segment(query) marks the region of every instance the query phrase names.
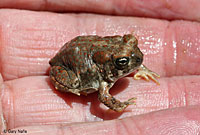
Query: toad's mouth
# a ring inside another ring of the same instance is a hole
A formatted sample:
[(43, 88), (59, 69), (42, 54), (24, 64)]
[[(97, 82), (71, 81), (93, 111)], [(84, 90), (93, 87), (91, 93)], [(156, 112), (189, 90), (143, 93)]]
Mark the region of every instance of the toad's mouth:
[(128, 68), (125, 70), (117, 70), (117, 76), (116, 74), (115, 78), (121, 78), (126, 76), (132, 73), (137, 70), (140, 66), (141, 65), (137, 66), (134, 68)]

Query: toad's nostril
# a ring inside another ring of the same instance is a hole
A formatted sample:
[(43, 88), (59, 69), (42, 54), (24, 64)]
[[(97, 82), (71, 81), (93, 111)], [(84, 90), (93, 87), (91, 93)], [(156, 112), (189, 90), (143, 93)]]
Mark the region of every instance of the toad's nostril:
[(142, 61), (143, 60), (139, 57), (137, 57), (136, 60), (137, 63), (141, 63)]

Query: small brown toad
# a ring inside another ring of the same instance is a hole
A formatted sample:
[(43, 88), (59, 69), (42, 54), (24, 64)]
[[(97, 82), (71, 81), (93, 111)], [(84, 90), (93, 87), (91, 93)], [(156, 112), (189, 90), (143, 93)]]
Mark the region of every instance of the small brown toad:
[(123, 77), (131, 73), (136, 70), (139, 70), (134, 76), (135, 79), (139, 79), (143, 78), (147, 80), (151, 79), (157, 83), (159, 82), (154, 78), (160, 76), (153, 72), (148, 69), (142, 64), (143, 60), (143, 55), (137, 45), (138, 43), (137, 39), (133, 35), (129, 34), (122, 36), (108, 36), (104, 37), (96, 36), (79, 36), (66, 43), (54, 57), (49, 62), (51, 66), (50, 73), (50, 78), (56, 89), (65, 92), (70, 92), (79, 95), (81, 94), (86, 95), (93, 92), (98, 91), (98, 97), (101, 102), (108, 107), (113, 110), (119, 112), (124, 110), (127, 106), (131, 104), (135, 104), (135, 98), (132, 98), (124, 102), (121, 102), (109, 94), (109, 90), (118, 79)]

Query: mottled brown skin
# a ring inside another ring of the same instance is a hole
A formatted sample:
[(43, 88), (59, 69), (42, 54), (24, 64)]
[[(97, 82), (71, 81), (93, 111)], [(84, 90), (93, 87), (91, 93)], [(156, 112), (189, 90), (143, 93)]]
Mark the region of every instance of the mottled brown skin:
[(146, 66), (141, 65), (143, 60), (143, 54), (137, 46), (138, 42), (136, 38), (132, 34), (122, 36), (109, 36), (105, 37), (95, 36), (79, 36), (66, 43), (54, 57), (49, 62), (51, 66), (50, 73), (50, 78), (56, 89), (65, 92), (70, 92), (79, 95), (81, 94), (86, 95), (93, 92), (97, 91), (99, 92), (98, 96), (100, 101), (105, 105), (111, 109), (118, 112), (122, 111), (129, 105), (134, 103), (135, 98), (132, 98), (124, 102), (121, 102), (109, 94), (109, 90), (118, 79), (123, 77), (131, 73), (137, 69), (140, 71), (135, 75), (135, 79), (145, 78), (147, 81), (149, 76), (152, 79), (157, 82), (153, 76), (159, 76), (145, 67)]

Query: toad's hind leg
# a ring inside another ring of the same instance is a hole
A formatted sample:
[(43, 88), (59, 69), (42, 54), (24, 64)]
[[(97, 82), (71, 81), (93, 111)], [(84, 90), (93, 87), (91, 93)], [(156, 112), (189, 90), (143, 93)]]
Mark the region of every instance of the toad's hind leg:
[(50, 78), (56, 89), (57, 89), (64, 92), (69, 92), (73, 93), (77, 95), (80, 95), (78, 87), (79, 87), (79, 81), (75, 73), (73, 72), (69, 69), (65, 68), (61, 66), (53, 66), (52, 68), (51, 66), (50, 73)]
[(135, 103), (136, 98), (132, 98), (124, 102), (121, 102), (115, 98), (111, 95), (109, 93), (109, 87), (101, 87), (99, 91), (99, 93), (98, 97), (101, 102), (105, 104), (103, 105), (105, 105), (111, 109), (117, 112), (121, 112), (122, 111), (127, 107), (132, 104), (136, 104)]

